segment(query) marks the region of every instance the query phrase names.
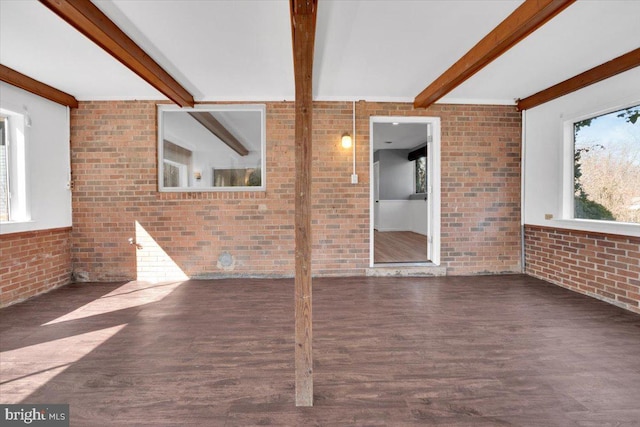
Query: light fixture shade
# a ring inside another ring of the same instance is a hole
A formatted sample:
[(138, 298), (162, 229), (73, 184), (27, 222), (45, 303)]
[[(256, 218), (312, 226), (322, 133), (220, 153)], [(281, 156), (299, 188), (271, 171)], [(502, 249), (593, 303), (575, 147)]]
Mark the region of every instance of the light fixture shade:
[(341, 141), (343, 149), (344, 148), (351, 148), (352, 144), (352, 139), (349, 133), (343, 133)]

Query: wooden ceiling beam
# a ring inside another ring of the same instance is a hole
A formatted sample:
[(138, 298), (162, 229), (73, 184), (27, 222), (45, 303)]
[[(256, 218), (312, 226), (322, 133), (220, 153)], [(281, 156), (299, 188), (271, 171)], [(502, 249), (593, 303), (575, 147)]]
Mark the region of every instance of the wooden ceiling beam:
[(249, 154), (249, 150), (221, 123), (209, 112), (188, 112), (191, 116), (230, 148), (240, 155), (245, 156)]
[(72, 108), (78, 108), (78, 101), (71, 95), (16, 71), (10, 68), (0, 64), (0, 80), (17, 87), (62, 105)]
[(313, 400), (312, 312), (312, 281), (311, 274), (312, 252), (311, 217), (312, 121), (313, 110), (312, 95), (312, 79), (317, 8), (317, 0), (290, 0), (291, 28), (292, 32), (295, 87), (295, 210), (294, 226), (295, 230), (295, 398), (296, 406), (313, 406)]
[(174, 79), (112, 21), (89, 0), (39, 0), (43, 4), (72, 26), (106, 51), (116, 59), (174, 102), (182, 107), (189, 106), (194, 107), (194, 97)]
[(564, 81), (539, 92), (523, 99), (517, 100), (517, 107), (520, 111), (532, 108), (588, 86), (634, 68), (640, 66), (640, 48), (638, 48), (607, 62)]
[(526, 0), (520, 6), (461, 58), (419, 94), (414, 101), (414, 108), (426, 108), (431, 105), (461, 84), (527, 36), (576, 1), (574, 0)]

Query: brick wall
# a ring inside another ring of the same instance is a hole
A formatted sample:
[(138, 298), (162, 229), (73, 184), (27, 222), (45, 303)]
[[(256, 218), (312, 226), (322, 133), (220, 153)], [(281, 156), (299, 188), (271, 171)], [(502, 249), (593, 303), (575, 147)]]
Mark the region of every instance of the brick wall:
[[(136, 235), (136, 226), (140, 226), (175, 265), (189, 277), (236, 276), (292, 276), (294, 272), (294, 104), (289, 102), (267, 103), (267, 192), (195, 193), (157, 193), (156, 106), (153, 102), (113, 102), (81, 102), (79, 108), (72, 110), (71, 127), (74, 220), (72, 253), (76, 278), (80, 280), (108, 280), (135, 279), (140, 269), (139, 262), (149, 263), (127, 239)], [(351, 102), (316, 102), (314, 106), (313, 189), (313, 275), (362, 275), (369, 264), (369, 117), (373, 115), (440, 116), (442, 120), (442, 259), (450, 274), (520, 272), (520, 116), (513, 107), (437, 105), (426, 110), (413, 110), (410, 104), (358, 102), (356, 108), (358, 185), (350, 184), (352, 164), (351, 154), (340, 147), (340, 134), (351, 129)], [(230, 266), (218, 265), (220, 255), (233, 257)], [(145, 273), (157, 267), (159, 276), (165, 262), (157, 262), (155, 266), (144, 265)]]
[(25, 232), (0, 235), (0, 308), (69, 283), (71, 278), (70, 228), (64, 228), (39, 231)]
[(525, 234), (526, 273), (578, 292), (589, 295), (640, 314), (640, 238), (526, 225)]

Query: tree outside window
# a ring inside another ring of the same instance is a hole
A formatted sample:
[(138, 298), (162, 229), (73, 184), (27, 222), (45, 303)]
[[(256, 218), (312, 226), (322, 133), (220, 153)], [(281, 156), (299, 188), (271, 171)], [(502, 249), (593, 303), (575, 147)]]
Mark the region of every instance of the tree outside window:
[(640, 223), (640, 104), (625, 109), (579, 121), (574, 123), (574, 218), (589, 219), (635, 223)]
[(422, 156), (415, 160), (415, 180), (416, 186), (415, 193), (427, 193), (427, 184), (426, 161), (426, 157)]

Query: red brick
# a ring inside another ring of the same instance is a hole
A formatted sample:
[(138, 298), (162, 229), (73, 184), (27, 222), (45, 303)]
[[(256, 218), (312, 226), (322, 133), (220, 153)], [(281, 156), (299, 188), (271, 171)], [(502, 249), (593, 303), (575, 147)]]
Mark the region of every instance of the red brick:
[(61, 229), (16, 233), (0, 235), (0, 258), (4, 266), (0, 271), (0, 307), (5, 306), (69, 283), (71, 279), (72, 270), (70, 228)]
[[(626, 309), (640, 304), (640, 283), (637, 262), (633, 254), (640, 253), (640, 242), (637, 238), (618, 235), (597, 234), (573, 230), (557, 229), (525, 225), (526, 273), (541, 278), (582, 293), (597, 293), (611, 303), (624, 302)], [(576, 241), (576, 236), (578, 242), (585, 247), (574, 254), (552, 249), (553, 245), (563, 247)], [(538, 253), (543, 253), (553, 261), (535, 256)], [(579, 282), (573, 279), (579, 277)]]
[[(293, 245), (294, 123), (294, 105), (290, 102), (267, 103), (267, 192), (199, 193), (157, 193), (156, 104), (152, 102), (81, 102), (79, 108), (72, 110), (71, 131), (72, 165), (75, 187), (73, 195), (74, 225), (72, 236), (74, 269), (92, 281), (113, 277), (136, 278), (136, 258), (126, 240), (134, 234), (133, 224), (137, 221), (146, 229), (188, 275), (294, 275)], [(313, 275), (362, 275), (369, 264), (369, 120), (372, 115), (436, 116), (441, 118), (442, 138), (442, 237), (441, 254), (450, 275), (498, 272), (520, 272), (520, 118), (513, 106), (468, 106), (439, 104), (424, 110), (414, 110), (410, 104), (359, 102), (356, 107), (357, 163), (358, 185), (350, 185), (351, 157), (338, 144), (341, 133), (352, 126), (351, 102), (315, 102), (313, 125), (313, 224), (314, 250)], [(221, 271), (216, 260), (223, 250), (230, 252), (236, 261), (234, 271)], [(494, 219), (477, 233), (470, 230), (489, 216)], [(267, 205), (269, 211), (257, 214), (258, 203)], [(454, 222), (447, 221), (453, 212), (463, 212)], [(477, 194), (471, 201), (464, 193)], [(462, 255), (473, 250), (473, 256)]]

